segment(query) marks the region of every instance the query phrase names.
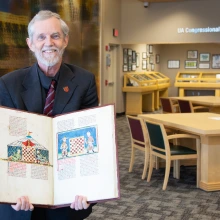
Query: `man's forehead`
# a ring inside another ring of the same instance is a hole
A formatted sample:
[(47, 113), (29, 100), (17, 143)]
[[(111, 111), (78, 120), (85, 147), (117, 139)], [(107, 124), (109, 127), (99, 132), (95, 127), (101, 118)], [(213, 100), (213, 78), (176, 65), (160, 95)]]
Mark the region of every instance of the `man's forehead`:
[(38, 36), (41, 35), (58, 35), (56, 34), (60, 35), (63, 33), (60, 31), (53, 31), (55, 32), (49, 31), (35, 31), (34, 34)]
[(58, 19), (54, 18), (50, 18), (45, 20), (36, 21), (33, 25), (34, 32), (38, 33), (43, 32), (41, 33), (54, 32), (60, 32), (60, 33), (62, 32), (61, 27), (61, 25)]

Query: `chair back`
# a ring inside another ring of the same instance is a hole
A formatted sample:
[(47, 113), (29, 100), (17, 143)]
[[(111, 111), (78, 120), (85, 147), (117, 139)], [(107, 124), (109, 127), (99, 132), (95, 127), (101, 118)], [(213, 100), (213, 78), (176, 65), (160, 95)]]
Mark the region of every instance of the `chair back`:
[(191, 102), (187, 100), (178, 100), (179, 105), (179, 109), (181, 113), (190, 113), (194, 112), (192, 106)]
[[(142, 127), (142, 119), (134, 116), (126, 115), (131, 135), (131, 138), (133, 142), (138, 142), (139, 144), (140, 146), (145, 147), (144, 144), (145, 144), (145, 139)], [(144, 145), (140, 145), (141, 144), (140, 142), (144, 143), (142, 144)]]
[(172, 104), (170, 98), (166, 97), (160, 97), (161, 104), (163, 112), (164, 113), (173, 113), (174, 112)]
[(149, 138), (151, 146), (164, 150), (165, 150), (165, 145), (164, 141), (163, 132), (161, 128), (160, 124), (157, 124), (153, 122), (147, 121), (145, 121), (147, 129), (149, 136)]

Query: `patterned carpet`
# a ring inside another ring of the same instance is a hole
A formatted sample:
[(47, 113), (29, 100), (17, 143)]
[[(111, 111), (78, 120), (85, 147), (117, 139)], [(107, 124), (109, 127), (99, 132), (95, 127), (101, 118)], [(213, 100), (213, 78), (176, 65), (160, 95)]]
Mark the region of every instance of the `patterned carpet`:
[(207, 220), (215, 220), (220, 219), (220, 192), (207, 192), (196, 188), (196, 167), (181, 167), (181, 175), (180, 180), (174, 179), (172, 176), (172, 169), (171, 172), (166, 191), (162, 191), (162, 187), (164, 175), (164, 169), (153, 170), (153, 174), (150, 183), (141, 179), (143, 168), (143, 162), (144, 156), (141, 152), (136, 154), (136, 159), (132, 173), (128, 172), (130, 157), (130, 136), (125, 116), (117, 117), (116, 125), (119, 159), (121, 199), (97, 204), (93, 209), (93, 213), (86, 219), (91, 220), (146, 220), (150, 219), (157, 220), (194, 220), (198, 219)]

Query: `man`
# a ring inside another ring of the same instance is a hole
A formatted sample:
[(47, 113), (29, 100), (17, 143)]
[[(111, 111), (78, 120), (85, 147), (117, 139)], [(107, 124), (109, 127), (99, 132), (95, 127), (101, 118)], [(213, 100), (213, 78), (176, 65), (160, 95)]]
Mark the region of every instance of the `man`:
[[(30, 22), (28, 26), (28, 33), (27, 44), (36, 57), (37, 61), (33, 66), (17, 70), (7, 74), (0, 78), (0, 105), (42, 114), (43, 112), (47, 94), (52, 80), (55, 81), (55, 99), (53, 104), (52, 115), (60, 114), (97, 106), (98, 100), (94, 75), (88, 71), (73, 65), (62, 63), (62, 56), (65, 48), (68, 44), (68, 35), (69, 29), (65, 22), (60, 17), (58, 14), (47, 11), (40, 11)], [(34, 207), (31, 203), (26, 195), (22, 197), (18, 198), (15, 205), (0, 205), (0, 219), (9, 220), (61, 220), (84, 219), (92, 212), (92, 206), (87, 201), (86, 196), (77, 196), (73, 199), (73, 203), (68, 207), (53, 209)]]

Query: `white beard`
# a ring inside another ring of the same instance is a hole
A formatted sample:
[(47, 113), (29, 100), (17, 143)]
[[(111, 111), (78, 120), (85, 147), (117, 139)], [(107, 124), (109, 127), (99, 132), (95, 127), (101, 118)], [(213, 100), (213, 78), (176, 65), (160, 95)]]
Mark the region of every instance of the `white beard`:
[(58, 51), (58, 54), (54, 56), (55, 55), (44, 57), (46, 56), (43, 56), (42, 50), (46, 50), (44, 49), (43, 48), (40, 52), (38, 51), (34, 53), (35, 56), (38, 61), (39, 62), (45, 65), (46, 66), (50, 67), (55, 65), (60, 62), (60, 61), (62, 58), (62, 56), (64, 52), (65, 47), (63, 47), (63, 48), (59, 50), (58, 48), (48, 48), (49, 50), (54, 49)]

